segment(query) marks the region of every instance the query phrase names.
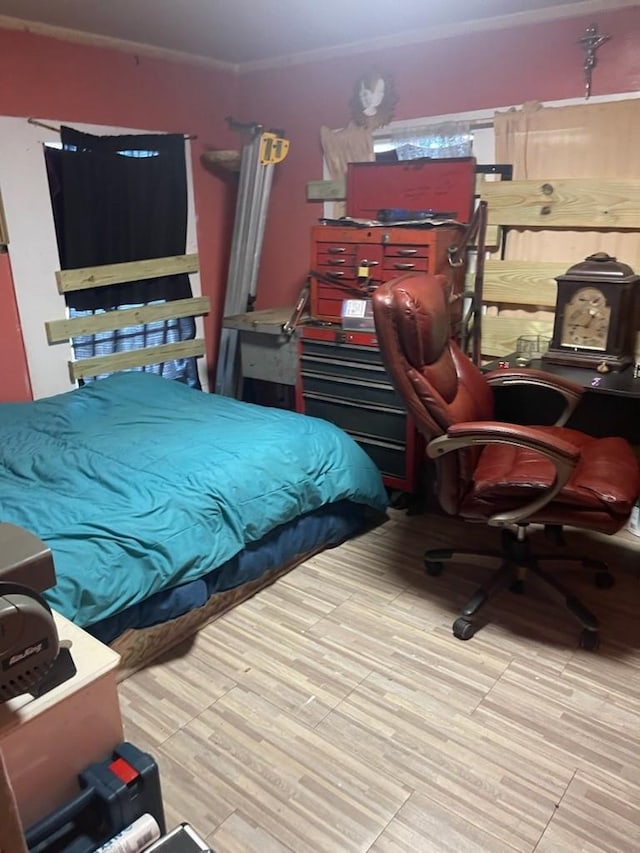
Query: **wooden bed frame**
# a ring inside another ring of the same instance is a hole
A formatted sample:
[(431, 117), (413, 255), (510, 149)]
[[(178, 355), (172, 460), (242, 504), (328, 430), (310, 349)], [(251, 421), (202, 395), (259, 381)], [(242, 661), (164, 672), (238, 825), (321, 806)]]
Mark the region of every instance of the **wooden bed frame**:
[(292, 560), (283, 565), (267, 571), (261, 576), (238, 587), (212, 595), (205, 604), (175, 619), (148, 628), (127, 630), (110, 644), (111, 648), (121, 656), (117, 677), (121, 681), (173, 650), (175, 655), (181, 655), (181, 644), (185, 642), (208, 624), (271, 584), (322, 549), (317, 549)]

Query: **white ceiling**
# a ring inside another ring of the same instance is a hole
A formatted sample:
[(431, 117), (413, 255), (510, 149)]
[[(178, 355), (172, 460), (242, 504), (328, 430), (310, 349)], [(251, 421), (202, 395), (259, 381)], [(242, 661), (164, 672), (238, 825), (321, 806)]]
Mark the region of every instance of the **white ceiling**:
[(243, 67), (278, 64), (284, 60), (340, 53), (378, 43), (424, 40), (466, 29), (585, 14), (640, 3), (612, 0), (565, 0), (559, 3), (548, 0), (0, 0), (0, 25), (26, 28), (80, 40), (89, 40), (88, 35), (196, 56), (214, 62)]

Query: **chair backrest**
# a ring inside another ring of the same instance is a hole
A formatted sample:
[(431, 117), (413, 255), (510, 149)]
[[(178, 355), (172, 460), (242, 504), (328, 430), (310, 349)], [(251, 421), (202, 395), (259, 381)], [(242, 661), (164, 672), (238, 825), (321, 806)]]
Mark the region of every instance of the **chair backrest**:
[[(449, 426), (461, 422), (494, 419), (493, 393), (481, 372), (463, 353), (451, 337), (450, 316), (450, 288), (446, 276), (410, 273), (378, 286), (372, 296), (375, 325), (382, 358), (393, 383), (419, 430), (429, 440), (446, 433)], [(437, 462), (438, 497), (445, 511), (455, 514), (476, 462), (478, 451), (474, 449), (448, 454)]]

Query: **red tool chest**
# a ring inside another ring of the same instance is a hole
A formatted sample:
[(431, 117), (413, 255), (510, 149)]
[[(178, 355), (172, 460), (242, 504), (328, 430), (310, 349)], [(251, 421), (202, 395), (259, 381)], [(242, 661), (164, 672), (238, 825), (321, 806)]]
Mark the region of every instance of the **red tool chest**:
[(400, 209), (426, 212), (468, 223), (473, 215), (475, 187), (475, 159), (471, 157), (438, 159), (426, 158), (394, 162), (365, 162), (348, 164), (346, 181), (347, 197), (346, 211), (348, 216), (363, 219), (377, 219), (380, 211), (386, 209)]
[(412, 422), (385, 369), (374, 331), (351, 331), (342, 327), (342, 310), (344, 299), (364, 299), (380, 284), (413, 271), (445, 275), (450, 281), (452, 295), (460, 297), (452, 303), (452, 334), (457, 335), (462, 314), (465, 266), (452, 267), (449, 263), (449, 249), (463, 244), (474, 204), (475, 166), (474, 158), (460, 158), (443, 161), (425, 160), (394, 164), (349, 164), (347, 176), (347, 213), (359, 219), (376, 219), (383, 209), (430, 212), (434, 219), (445, 217), (458, 221), (426, 226), (397, 225), (323, 224), (311, 229), (311, 323), (298, 328), (300, 366), (296, 405), (299, 412), (329, 420), (349, 433), (377, 464), (388, 487), (413, 494), (420, 489), (420, 469), (424, 461), (424, 441)]
[[(352, 435), (378, 466), (388, 487), (409, 493), (418, 492), (420, 469), (424, 459), (424, 441), (412, 422), (385, 369), (374, 332), (345, 330), (341, 326), (342, 306), (344, 299), (364, 298), (379, 284), (410, 272), (442, 273), (450, 279), (453, 293), (461, 296), (464, 288), (464, 268), (449, 266), (448, 249), (453, 245), (459, 245), (464, 236), (464, 228), (446, 225), (426, 229), (403, 226), (365, 227), (318, 225), (311, 230), (311, 318), (317, 324), (299, 327), (300, 371), (297, 398), (297, 411), (331, 421)], [(452, 309), (452, 327), (462, 318), (462, 299), (457, 299)]]
[(453, 226), (436, 226), (429, 229), (400, 226), (362, 228), (349, 226), (319, 225), (312, 228), (311, 239), (311, 316), (319, 320), (341, 322), (342, 301), (349, 298), (363, 298), (379, 284), (411, 271), (446, 274), (453, 281), (453, 293), (461, 293), (464, 285), (463, 268), (451, 268), (448, 262), (448, 248), (460, 244), (464, 235), (464, 229)]

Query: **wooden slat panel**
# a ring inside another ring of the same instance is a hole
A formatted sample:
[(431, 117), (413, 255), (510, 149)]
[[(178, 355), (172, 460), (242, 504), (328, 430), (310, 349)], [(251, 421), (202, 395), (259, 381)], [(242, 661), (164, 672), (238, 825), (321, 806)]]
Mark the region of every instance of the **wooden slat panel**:
[[(494, 252), (499, 248), (502, 238), (502, 226), (491, 225), (487, 227), (485, 237), (485, 249), (489, 252)], [(477, 234), (474, 239), (470, 241), (468, 248), (471, 250), (477, 250)]]
[[(503, 261), (489, 259), (485, 263), (483, 294), (483, 301), (489, 303), (505, 303), (555, 307), (557, 285), (554, 278), (564, 273), (569, 267), (571, 263)], [(467, 290), (473, 290), (474, 274), (468, 273), (466, 281)]]
[(157, 277), (196, 272), (199, 268), (197, 252), (186, 255), (151, 259), (125, 263), (90, 267), (71, 270), (56, 271), (56, 279), (59, 293), (74, 291), (123, 283), (144, 280)]
[(502, 237), (502, 230), (501, 226), (493, 225), (488, 225), (487, 228), (485, 238), (485, 244), (487, 249), (495, 249), (500, 245)]
[(483, 316), (481, 328), (481, 346), (483, 355), (492, 356), (502, 356), (515, 352), (517, 339), (520, 335), (533, 334), (539, 334), (551, 337), (553, 330), (553, 322), (546, 320), (538, 320), (516, 317), (499, 317)]
[(203, 339), (197, 339), (171, 344), (167, 344), (104, 356), (90, 358), (69, 362), (69, 373), (72, 381), (86, 377), (91, 377), (104, 373), (109, 373), (141, 366), (163, 363), (174, 359), (203, 356), (205, 351), (205, 343)]
[(204, 165), (208, 167), (215, 167), (222, 168), (228, 171), (239, 172), (241, 167), (241, 162), (242, 156), (240, 151), (226, 150), (215, 150), (213, 151), (206, 151), (201, 154), (201, 160)]
[(195, 297), (187, 299), (171, 301), (162, 304), (111, 311), (97, 315), (50, 321), (44, 323), (49, 344), (68, 340), (74, 337), (125, 328), (155, 322), (206, 314), (210, 309), (209, 297)]
[(548, 181), (487, 182), (482, 184), (482, 197), (487, 201), (489, 224), (497, 225), (546, 228), (571, 228), (640, 229), (640, 180), (623, 181), (570, 179), (558, 180), (553, 179)]
[(320, 180), (316, 181), (309, 181), (307, 184), (307, 201), (344, 201), (346, 198), (346, 184), (345, 180)]

